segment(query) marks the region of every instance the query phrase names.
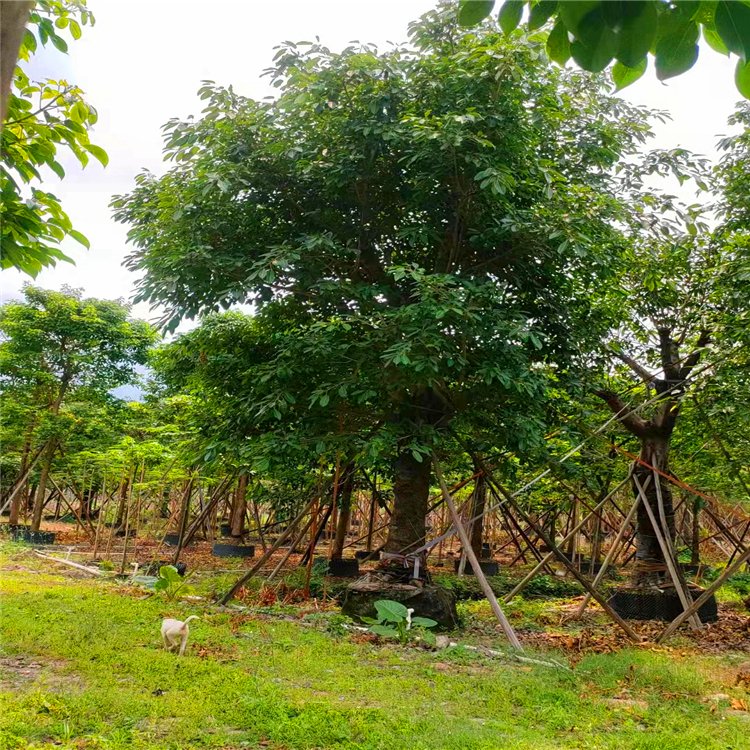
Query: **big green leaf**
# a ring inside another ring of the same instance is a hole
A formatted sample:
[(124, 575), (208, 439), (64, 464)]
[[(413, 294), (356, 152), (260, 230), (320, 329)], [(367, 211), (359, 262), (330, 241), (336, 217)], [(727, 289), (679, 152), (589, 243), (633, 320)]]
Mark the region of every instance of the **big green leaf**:
[(383, 625), (377, 624), (373, 625), (369, 628), (369, 631), (377, 635), (384, 637), (398, 637), (399, 634), (397, 629)]
[(699, 29), (697, 23), (687, 19), (675, 12), (662, 13), (660, 20), (657, 40), (655, 50), (655, 61), (657, 76), (661, 81), (681, 74), (690, 69), (697, 60), (699, 52), (698, 43)]
[(461, 0), (458, 13), (458, 21), (463, 26), (470, 27), (476, 25), (490, 15), (494, 6), (495, 0)]
[(619, 42), (616, 57), (625, 66), (632, 69), (638, 69), (650, 49), (656, 35), (657, 25), (657, 11), (653, 0), (639, 0), (632, 2), (619, 3), (623, 11), (621, 18), (621, 25), (618, 31)]
[(375, 602), (375, 607), (380, 621), (385, 621), (397, 623), (403, 621), (407, 618), (408, 612), (407, 608), (402, 604), (396, 601), (390, 600), (380, 600)]
[(524, 4), (523, 0), (505, 0), (499, 12), (498, 21), (500, 26), (504, 33), (509, 34), (517, 28), (521, 20), (523, 13)]
[(558, 20), (549, 35), (546, 44), (546, 51), (551, 60), (563, 66), (571, 56), (568, 32), (563, 22)]
[(750, 99), (750, 61), (744, 63), (742, 60), (738, 60), (735, 75), (735, 82), (738, 90), (746, 99)]
[(438, 625), (437, 621), (430, 618), (427, 618), (418, 616), (416, 617), (412, 617), (411, 623), (413, 627), (417, 627), (430, 628), (434, 627)]
[(717, 32), (728, 49), (737, 54), (745, 61), (750, 60), (750, 6), (743, 0), (720, 0), (717, 7), (715, 17), (715, 26)]
[(529, 29), (532, 30), (539, 28), (545, 24), (548, 19), (552, 16), (557, 9), (558, 4), (557, 0), (541, 0), (532, 5), (531, 8), (528, 24)]
[(620, 62), (616, 62), (612, 69), (612, 78), (616, 86), (617, 91), (621, 90), (630, 85), (640, 78), (645, 72), (647, 68), (647, 57), (644, 57), (636, 67), (632, 68), (626, 66)]

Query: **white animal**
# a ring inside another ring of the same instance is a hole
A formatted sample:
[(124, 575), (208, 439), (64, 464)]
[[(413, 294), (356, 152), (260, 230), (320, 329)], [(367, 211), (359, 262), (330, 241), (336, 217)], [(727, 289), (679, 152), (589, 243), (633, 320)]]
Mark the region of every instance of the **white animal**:
[(406, 623), (406, 629), (409, 630), (411, 629), (412, 621), (412, 616), (414, 612), (414, 608), (408, 608), (407, 610)]
[(161, 628), (161, 635), (163, 640), (164, 648), (170, 651), (175, 650), (179, 644), (179, 655), (182, 656), (185, 651), (189, 634), (189, 630), (188, 623), (192, 620), (200, 618), (197, 616), (189, 616), (184, 622), (175, 619), (167, 618), (163, 620)]

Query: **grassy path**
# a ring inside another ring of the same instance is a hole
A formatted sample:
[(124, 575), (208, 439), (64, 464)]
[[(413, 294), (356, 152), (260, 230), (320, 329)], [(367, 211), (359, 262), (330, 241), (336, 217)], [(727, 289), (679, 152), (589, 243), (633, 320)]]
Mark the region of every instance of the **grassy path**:
[(158, 631), (161, 617), (197, 613), (195, 607), (171, 605), (158, 598), (139, 599), (110, 584), (39, 572), (28, 556), (6, 551), (0, 558), (0, 749), (53, 747), (88, 749), (267, 748), (450, 749), (550, 750), (556, 748), (687, 750), (744, 750), (750, 748), (750, 715), (726, 710), (726, 704), (713, 711), (705, 696), (717, 693), (740, 694), (731, 687), (732, 657), (702, 657), (637, 650), (584, 658), (572, 673), (489, 662), (461, 649), (435, 653), (354, 643), (301, 624), (206, 611), (193, 629), (188, 655), (183, 660), (161, 650)]

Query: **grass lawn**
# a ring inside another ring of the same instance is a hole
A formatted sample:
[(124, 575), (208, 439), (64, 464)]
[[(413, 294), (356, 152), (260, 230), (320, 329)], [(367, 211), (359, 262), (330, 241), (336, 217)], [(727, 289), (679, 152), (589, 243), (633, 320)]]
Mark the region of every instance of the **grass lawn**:
[[(584, 657), (571, 672), (491, 660), (461, 648), (432, 652), (396, 646), (353, 642), (350, 636), (335, 636), (318, 624), (244, 615), (151, 597), (115, 584), (58, 573), (14, 544), (0, 547), (0, 750), (15, 748), (336, 748), (425, 750), (595, 748), (658, 750), (750, 750), (750, 712), (731, 708), (731, 701), (748, 701), (747, 692), (732, 683), (743, 654), (714, 656), (642, 648)], [(202, 615), (193, 625), (188, 653), (183, 659), (162, 650), (158, 632), (162, 616)]]

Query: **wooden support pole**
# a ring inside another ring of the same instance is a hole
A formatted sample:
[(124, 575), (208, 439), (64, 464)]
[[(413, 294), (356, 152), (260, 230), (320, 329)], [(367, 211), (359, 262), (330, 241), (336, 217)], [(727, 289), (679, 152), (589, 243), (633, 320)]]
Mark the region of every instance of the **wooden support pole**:
[[(639, 643), (643, 641), (610, 605), (600, 593), (596, 591), (581, 573), (575, 567), (549, 536), (542, 529), (536, 528), (534, 530), (570, 572), (573, 576), (592, 596), (598, 602), (613, 621), (617, 623), (620, 627), (633, 642)], [(513, 496), (498, 483), (491, 474), (485, 471), (489, 482), (497, 488), (525, 522), (534, 529), (534, 524), (528, 516), (514, 500)]]
[(661, 643), (668, 637), (687, 619), (696, 614), (703, 605), (726, 580), (737, 572), (746, 561), (750, 560), (750, 548), (747, 548), (735, 561), (732, 565), (726, 567), (720, 576), (684, 611), (677, 616), (658, 637), (656, 642)]
[(173, 557), (172, 564), (176, 566), (185, 543), (184, 541), (188, 522), (189, 514), (190, 502), (193, 490), (194, 477), (191, 476), (187, 483), (183, 496), (181, 506), (180, 528), (179, 529), (178, 542)]
[[(640, 499), (639, 495), (635, 500), (618, 531), (609, 550), (606, 555), (601, 567), (592, 582), (592, 586), (597, 587), (606, 573), (609, 566), (616, 556), (618, 548), (623, 537), (631, 523), (636, 512)], [(583, 601), (573, 617), (577, 618), (581, 616), (585, 610), (592, 596), (587, 592)], [(651, 478), (647, 477), (647, 483)]]
[[(674, 586), (684, 610), (688, 610), (692, 601), (677, 572), (675, 560), (670, 545), (665, 539), (664, 533), (668, 533), (667, 528), (661, 528), (638, 477), (634, 473), (633, 480), (650, 521), (665, 560), (666, 565)], [(699, 630), (702, 626), (696, 614), (690, 620), (694, 629)], [(659, 475), (654, 474), (657, 489), (659, 493)]]
[[(526, 587), (533, 577), (555, 557), (555, 552), (549, 552), (544, 557), (504, 598), (504, 602), (507, 604)], [(596, 511), (600, 508), (624, 485), (630, 480), (630, 473), (628, 476), (613, 490), (604, 498), (603, 498), (596, 507), (575, 526), (571, 529), (561, 542), (561, 545), (564, 544), (577, 533), (580, 528), (593, 516)]]
[(307, 522), (291, 543), (287, 551), (279, 562), (266, 579), (266, 582), (271, 582), (287, 561), (293, 552), (295, 548), (300, 542), (311, 526), (313, 522), (313, 516), (311, 515)]
[(288, 527), (261, 557), (251, 569), (240, 577), (236, 583), (219, 599), (219, 604), (227, 604), (245, 584), (249, 580), (258, 572), (271, 556), (291, 535), (302, 519), (311, 509), (317, 500), (319, 496), (316, 494), (299, 513)]
[(469, 537), (451, 497), (438, 462), (433, 453), (432, 459), (435, 470), (445, 502), (449, 510), (466, 555), (471, 563), (474, 573), (492, 609), (512, 647), (519, 651), (523, 651), (523, 647), (501, 608), (493, 591), (480, 567), (478, 559), (472, 548)]

